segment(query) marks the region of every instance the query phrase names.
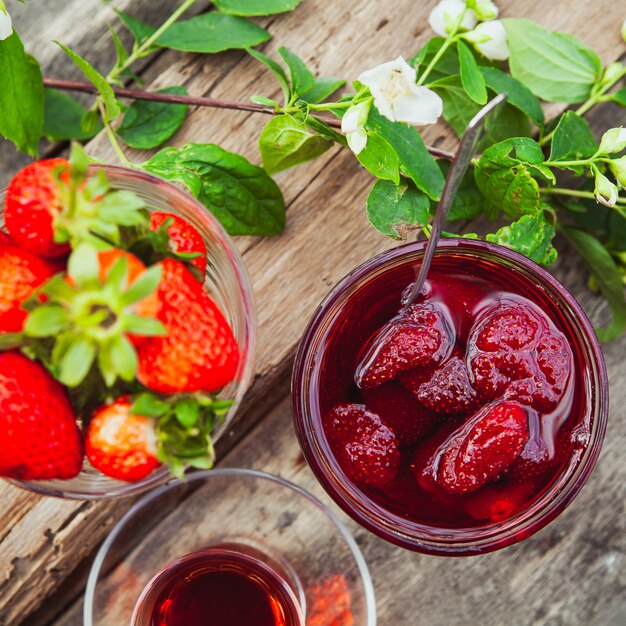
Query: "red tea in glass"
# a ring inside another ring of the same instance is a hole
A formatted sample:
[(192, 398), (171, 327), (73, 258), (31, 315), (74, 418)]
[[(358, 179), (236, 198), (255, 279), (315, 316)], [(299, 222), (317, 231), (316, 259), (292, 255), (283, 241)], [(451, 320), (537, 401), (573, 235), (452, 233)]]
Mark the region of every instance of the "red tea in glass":
[[(403, 299), (414, 279), (420, 244), (406, 246), (414, 255), (394, 249), (367, 263), (340, 284), (325, 301), (304, 336), (294, 371), (294, 403), (296, 428), (308, 459), (327, 490), (354, 518), (382, 536), (409, 548), (436, 553), (466, 554), (495, 549), (524, 538), (560, 512), (547, 509), (552, 490), (576, 493), (559, 488), (569, 479), (588, 475), (599, 450), (606, 417), (606, 378), (601, 353), (584, 314), (561, 285), (541, 268), (512, 252), (483, 242), (445, 241), (436, 253), (426, 286), (416, 304), (402, 315)], [(514, 527), (521, 519), (529, 522), (524, 529)]]
[(298, 602), (280, 567), (263, 554), (247, 546), (229, 545), (210, 548), (184, 556), (171, 564), (155, 577), (144, 591), (136, 606), (132, 622), (133, 626), (237, 626), (304, 626)]

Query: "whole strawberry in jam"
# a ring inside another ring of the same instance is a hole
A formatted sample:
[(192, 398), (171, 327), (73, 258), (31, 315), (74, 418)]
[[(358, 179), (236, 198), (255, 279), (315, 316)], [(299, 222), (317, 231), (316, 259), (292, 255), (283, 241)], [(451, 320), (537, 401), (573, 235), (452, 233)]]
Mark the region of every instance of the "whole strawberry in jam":
[(549, 324), (544, 315), (527, 305), (515, 303), (494, 307), (476, 322), (468, 343), (468, 354), (471, 374), (475, 388), (487, 399), (505, 398), (515, 400), (543, 412), (548, 412), (554, 409), (563, 395), (567, 385), (572, 367), (572, 354), (564, 336)]
[(397, 439), (393, 432), (383, 423), (379, 416), (371, 412), (362, 404), (345, 404), (334, 407), (325, 417), (326, 433), (330, 444), (343, 470), (357, 483), (379, 488), (394, 478), (398, 470), (400, 459)]
[(452, 331), (443, 311), (440, 307), (428, 303), (414, 305), (404, 314), (380, 329), (371, 339), (356, 369), (355, 380), (358, 386), (364, 389), (371, 388), (393, 379), (401, 372), (421, 366), (431, 366), (445, 359), (453, 347)]
[(460, 495), (476, 491), (502, 474), (521, 454), (529, 438), (528, 416), (525, 408), (517, 402), (504, 401), (487, 405), (455, 431), (439, 446), (428, 462), (427, 472), (438, 487), (452, 494)]

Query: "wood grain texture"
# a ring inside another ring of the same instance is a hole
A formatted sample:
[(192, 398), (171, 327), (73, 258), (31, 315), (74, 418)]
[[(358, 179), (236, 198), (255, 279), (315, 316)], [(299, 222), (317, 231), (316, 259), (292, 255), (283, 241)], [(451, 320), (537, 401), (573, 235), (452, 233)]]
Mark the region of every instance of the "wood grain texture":
[[(393, 625), (475, 623), (598, 624), (624, 599), (624, 470), (619, 467), (619, 454), (625, 443), (625, 403), (623, 339), (607, 349), (613, 395), (613, 412), (605, 451), (593, 479), (570, 510), (550, 527), (526, 543), (491, 556), (453, 561), (409, 554), (358, 530), (357, 535), (370, 563), (377, 588), (381, 624)], [(376, 253), (395, 244), (369, 228), (362, 208), (371, 180), (350, 155), (335, 148), (318, 160), (276, 177), (288, 204), (288, 228), (282, 236), (269, 239), (239, 238), (238, 242), (255, 287), (259, 311), (260, 332), (256, 380), (239, 417), (221, 448), (226, 449), (246, 435), (226, 462), (275, 472), (315, 490), (317, 486), (301, 460), (288, 420), (288, 406), (280, 401), (286, 396), (293, 354), (306, 321), (329, 288), (349, 270)], [(29, 615), (92, 550), (130, 503), (85, 504), (41, 499), (2, 483), (0, 495), (0, 625), (29, 623)], [(430, 35), (425, 19), (433, 3), (400, 0), (392, 4), (362, 0), (348, 4), (305, 0), (294, 14), (262, 20), (276, 36), (263, 50), (275, 56), (278, 45), (286, 45), (301, 54), (319, 73), (353, 78), (362, 70), (402, 53), (409, 57)], [(246, 99), (254, 93), (279, 94), (272, 77), (258, 63), (238, 51), (211, 58), (164, 53), (143, 73), (149, 89), (184, 83), (191, 94)], [(599, 51), (605, 62), (623, 54), (612, 2), (604, 0), (591, 4), (562, 0), (548, 5), (538, 0), (499, 2), (503, 15), (531, 17), (544, 25), (576, 34)], [(106, 46), (106, 36), (91, 36), (97, 24), (100, 30), (111, 11), (94, 0), (67, 2), (55, 1), (39, 6), (31, 32), (20, 29), (31, 51), (41, 56), (34, 42), (56, 37), (83, 50), (92, 61)], [(258, 162), (256, 142), (265, 118), (246, 113), (195, 109), (172, 142), (178, 146), (190, 141), (219, 143)], [(581, 268), (564, 258), (557, 269), (597, 320), (607, 315), (605, 305), (587, 295)], [(115, 2), (116, 8), (130, 6), (134, 14), (157, 22), (158, 8), (173, 3)], [(426, 130), (427, 141), (451, 149), (456, 141), (444, 125)], [(69, 64), (50, 51), (50, 66), (57, 75), (72, 76)], [(113, 162), (112, 152), (103, 138), (93, 141), (90, 152)], [(64, 13), (64, 39), (47, 15), (53, 6)], [(91, 9), (80, 22), (67, 17), (88, 3)], [(257, 431), (247, 432), (273, 407)], [(36, 40), (34, 32), (44, 24), (46, 33)], [(76, 609), (57, 623), (71, 623)]]

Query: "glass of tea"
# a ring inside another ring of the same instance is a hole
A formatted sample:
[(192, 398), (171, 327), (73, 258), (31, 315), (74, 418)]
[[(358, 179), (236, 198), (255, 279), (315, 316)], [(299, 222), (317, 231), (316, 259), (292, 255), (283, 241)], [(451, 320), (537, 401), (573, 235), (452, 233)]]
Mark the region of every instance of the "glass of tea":
[(176, 481), (144, 497), (116, 525), (96, 556), (88, 581), (84, 609), (84, 624), (90, 626), (228, 626), (376, 626), (376, 614), (372, 583), (362, 555), (348, 531), (327, 507), (311, 495), (283, 479), (251, 470), (218, 469), (190, 474), (186, 481)]
[(385, 539), (411, 550), (440, 555), (471, 555), (496, 550), (526, 538), (555, 518), (572, 501), (591, 473), (603, 441), (608, 413), (608, 382), (602, 353), (590, 322), (570, 293), (549, 273), (525, 257), (503, 247), (480, 241), (450, 238), (438, 246), (425, 287), (416, 302), (405, 311), (406, 299), (423, 255), (425, 243), (403, 245), (372, 258), (343, 279), (321, 303), (305, 332), (296, 357), (292, 383), (294, 424), (305, 457), (327, 492), (356, 521)]

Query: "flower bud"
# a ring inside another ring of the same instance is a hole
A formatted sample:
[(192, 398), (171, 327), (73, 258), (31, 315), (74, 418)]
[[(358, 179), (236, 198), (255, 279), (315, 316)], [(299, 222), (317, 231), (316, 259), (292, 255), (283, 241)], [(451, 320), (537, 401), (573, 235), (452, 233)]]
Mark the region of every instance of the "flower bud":
[(610, 168), (614, 175), (616, 179), (622, 187), (626, 188), (626, 155), (616, 159), (609, 162)]
[(620, 127), (607, 130), (602, 137), (598, 153), (601, 154), (610, 154), (620, 152), (626, 147), (626, 129)]
[(463, 14), (463, 18), (460, 24), (460, 28), (467, 30), (472, 29), (477, 23), (477, 18), (476, 14), (471, 8), (467, 8), (464, 0), (441, 0), (432, 10), (428, 18), (428, 22), (432, 29), (439, 35), (445, 37), (456, 30), (458, 22)]
[(602, 79), (602, 83), (608, 83), (616, 80), (621, 77), (624, 67), (621, 62), (615, 62), (608, 65), (605, 69)]
[(598, 170), (595, 180), (595, 189), (594, 191), (597, 202), (609, 207), (614, 207), (618, 198), (618, 190), (616, 185), (600, 172)]
[(505, 27), (500, 20), (492, 20), (481, 23), (473, 30), (464, 35), (464, 38), (473, 43), (476, 48), (487, 58), (493, 60), (507, 60), (510, 54)]
[(492, 1), (488, 0), (477, 0), (473, 8), (477, 16), (480, 21), (485, 21), (494, 19), (498, 17), (499, 12), (498, 8)]
[(8, 38), (13, 32), (12, 21), (10, 16), (6, 10), (3, 3), (0, 3), (0, 41)]
[(349, 147), (356, 156), (366, 147), (368, 137), (366, 132), (362, 127), (352, 132), (347, 133), (346, 136), (347, 142)]
[(342, 118), (341, 128), (343, 133), (352, 133), (362, 128), (367, 121), (371, 105), (371, 98), (358, 104), (350, 106)]

